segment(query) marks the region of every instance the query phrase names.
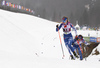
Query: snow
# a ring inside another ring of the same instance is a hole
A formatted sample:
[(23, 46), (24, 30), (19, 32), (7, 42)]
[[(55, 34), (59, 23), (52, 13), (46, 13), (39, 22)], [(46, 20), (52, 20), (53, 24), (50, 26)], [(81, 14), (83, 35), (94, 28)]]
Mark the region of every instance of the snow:
[[(62, 31), (60, 29), (60, 33), (63, 47), (64, 51), (65, 57), (66, 58), (62, 59), (62, 55), (61, 46), (59, 38), (58, 31), (57, 33), (55, 27), (57, 23), (43, 19), (33, 16), (19, 13), (15, 13), (7, 11), (1, 10), (0, 8), (0, 68), (78, 68), (100, 68), (100, 55), (96, 56), (92, 56), (92, 55), (87, 58), (87, 61), (83, 60), (81, 61), (78, 59), (74, 60), (70, 60), (69, 58), (69, 54), (64, 44), (63, 39)], [(95, 31), (78, 31), (78, 34), (83, 34), (85, 36), (89, 36), (86, 34), (91, 33), (91, 36), (97, 36)], [(98, 47), (100, 51), (100, 44)], [(74, 32), (72, 30), (72, 32), (74, 36)], [(100, 35), (100, 32), (98, 32), (98, 35)]]

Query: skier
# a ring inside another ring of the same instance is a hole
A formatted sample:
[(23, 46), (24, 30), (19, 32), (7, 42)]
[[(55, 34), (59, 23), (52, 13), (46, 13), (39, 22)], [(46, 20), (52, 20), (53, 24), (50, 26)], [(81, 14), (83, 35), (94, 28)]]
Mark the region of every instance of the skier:
[(62, 18), (62, 22), (59, 27), (59, 25), (56, 25), (56, 31), (59, 31), (61, 28), (62, 26), (63, 32), (63, 36), (65, 45), (67, 48), (72, 59), (74, 59), (72, 53), (71, 55), (71, 50), (72, 52), (76, 58), (77, 57), (78, 57), (75, 52), (73, 47), (71, 46), (73, 41), (73, 37), (71, 33), (71, 29), (72, 27), (75, 31), (76, 36), (77, 36), (77, 32), (73, 25), (69, 22), (68, 21), (68, 17), (63, 16), (65, 17)]
[(84, 40), (82, 35), (78, 35), (78, 37), (77, 37), (73, 40), (72, 44), (74, 48), (74, 49), (78, 49), (79, 54), (80, 58), (80, 60), (83, 60), (82, 53), (83, 53), (81, 44), (84, 43), (86, 45), (90, 44), (88, 43)]

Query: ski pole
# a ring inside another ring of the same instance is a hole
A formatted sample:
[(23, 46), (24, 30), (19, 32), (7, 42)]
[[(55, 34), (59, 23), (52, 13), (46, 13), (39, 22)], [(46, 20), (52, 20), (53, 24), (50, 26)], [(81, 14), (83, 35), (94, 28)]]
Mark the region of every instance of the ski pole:
[(79, 41), (77, 41), (77, 42), (82, 53), (83, 55), (83, 51), (79, 43)]
[(63, 56), (62, 58), (63, 60), (65, 56), (64, 53), (62, 43), (60, 35), (59, 28), (58, 29), (58, 33), (60, 41), (62, 52)]
[(85, 56), (85, 62), (87, 60), (86, 57), (87, 53), (86, 52), (86, 46), (84, 46)]

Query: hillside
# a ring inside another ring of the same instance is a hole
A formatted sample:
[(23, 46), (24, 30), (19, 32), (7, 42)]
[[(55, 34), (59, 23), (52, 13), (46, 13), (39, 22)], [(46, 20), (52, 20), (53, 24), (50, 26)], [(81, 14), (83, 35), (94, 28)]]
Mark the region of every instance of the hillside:
[[(99, 59), (100, 55), (97, 56), (93, 55), (95, 56), (89, 55), (91, 56), (87, 57), (87, 61), (86, 62), (84, 58), (83, 62), (78, 59), (74, 60), (70, 60), (69, 58), (69, 54), (63, 42), (63, 46), (65, 55), (65, 57), (66, 58), (62, 59), (62, 55), (60, 43), (58, 34), (55, 30), (55, 27), (57, 23), (43, 19), (33, 16), (19, 13), (15, 13), (3, 10), (0, 9), (0, 68), (57, 68), (68, 68), (66, 67), (73, 68), (73, 67), (75, 68), (79, 67), (84, 68), (99, 68), (100, 66), (99, 62), (100, 58)], [(61, 34), (61, 38), (64, 38), (62, 37), (62, 33), (60, 30)], [(63, 41), (63, 39), (61, 40)], [(98, 46), (97, 48), (99, 48)]]

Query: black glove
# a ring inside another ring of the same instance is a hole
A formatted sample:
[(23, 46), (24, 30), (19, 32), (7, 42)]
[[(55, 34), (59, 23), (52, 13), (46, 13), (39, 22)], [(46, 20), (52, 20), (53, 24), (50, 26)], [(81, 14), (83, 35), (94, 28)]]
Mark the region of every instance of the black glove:
[(56, 28), (60, 27), (58, 26), (60, 25), (56, 25)]
[(78, 36), (76, 34), (75, 39), (78, 40)]
[(72, 45), (74, 45), (74, 42), (72, 42)]

